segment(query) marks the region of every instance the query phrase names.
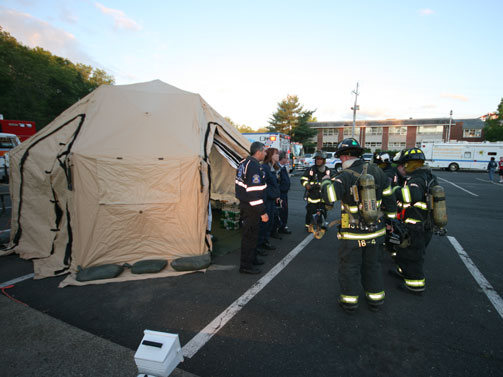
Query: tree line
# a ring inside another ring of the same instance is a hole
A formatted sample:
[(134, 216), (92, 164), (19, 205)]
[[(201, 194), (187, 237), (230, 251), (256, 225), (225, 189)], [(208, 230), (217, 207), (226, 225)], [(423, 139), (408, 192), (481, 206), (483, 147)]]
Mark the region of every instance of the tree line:
[(484, 138), (489, 141), (503, 141), (503, 98), (502, 98), (495, 113), (491, 116), (490, 114), (485, 121), (485, 125), (483, 129), (484, 134)]
[(53, 120), (59, 114), (102, 84), (114, 84), (114, 78), (103, 70), (79, 63), (75, 63), (55, 55), (39, 47), (31, 48), (24, 46), (0, 27), (0, 113), (7, 119), (35, 121), (37, 130), (41, 129)]

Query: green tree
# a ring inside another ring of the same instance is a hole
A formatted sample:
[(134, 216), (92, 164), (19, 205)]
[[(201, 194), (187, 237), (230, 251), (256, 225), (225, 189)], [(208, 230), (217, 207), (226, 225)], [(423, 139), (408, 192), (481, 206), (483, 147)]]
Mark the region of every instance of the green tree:
[(317, 130), (311, 128), (307, 123), (316, 119), (312, 116), (316, 110), (304, 110), (303, 106), (300, 103), (297, 95), (287, 95), (287, 98), (278, 103), (278, 108), (269, 121), (270, 126), (267, 127), (269, 131), (276, 132), (281, 132), (290, 135), (293, 141), (309, 144), (309, 140), (316, 135)]
[(502, 98), (496, 112), (496, 116), (494, 119), (490, 119), (490, 117), (487, 117), (483, 130), (485, 139), (489, 141), (503, 141), (503, 98)]
[(115, 79), (102, 70), (93, 68), (79, 63), (75, 64), (68, 60), (54, 55), (39, 47), (32, 49), (22, 45), (14, 38), (0, 27), (0, 112), (8, 119), (32, 120), (36, 122), (37, 129), (41, 129), (67, 108), (102, 84), (113, 84)]

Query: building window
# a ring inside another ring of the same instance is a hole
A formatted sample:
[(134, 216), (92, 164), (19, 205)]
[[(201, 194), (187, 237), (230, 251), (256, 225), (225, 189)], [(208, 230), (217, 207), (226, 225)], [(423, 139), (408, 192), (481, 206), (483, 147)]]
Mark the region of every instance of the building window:
[(332, 147), (337, 146), (337, 143), (331, 142), (323, 142), (323, 147)]
[(323, 129), (323, 136), (338, 136), (338, 131), (334, 128), (327, 128)]
[(402, 126), (398, 127), (394, 126), (396, 127), (389, 127), (389, 134), (392, 135), (406, 135), (407, 133), (407, 128), (406, 126)]
[(368, 148), (381, 148), (382, 144), (381, 142), (365, 142), (365, 147)]
[(366, 130), (366, 135), (381, 135), (383, 134), (382, 127), (367, 127)]
[[(352, 127), (344, 127), (344, 134), (343, 132), (344, 137), (351, 137), (352, 135)], [(360, 127), (355, 127), (355, 138), (357, 138), (358, 140), (360, 133)]]
[(480, 129), (464, 129), (463, 132), (463, 137), (466, 138), (480, 138), (482, 135), (482, 130)]
[(418, 134), (438, 134), (442, 135), (443, 134), (444, 126), (440, 125), (441, 126), (419, 126), (418, 129)]
[(406, 142), (389, 142), (388, 144), (388, 148), (405, 148), (406, 146)]

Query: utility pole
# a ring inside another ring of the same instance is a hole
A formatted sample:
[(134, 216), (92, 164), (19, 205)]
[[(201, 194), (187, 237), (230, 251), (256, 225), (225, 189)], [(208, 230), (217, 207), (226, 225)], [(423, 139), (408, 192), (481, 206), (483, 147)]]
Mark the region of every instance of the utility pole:
[(448, 129), (447, 138), (447, 142), (450, 142), (450, 135), (451, 131), (452, 119), (453, 112), (451, 109), (450, 112), (449, 125)]
[(358, 89), (358, 81), (357, 83), (356, 90), (351, 92), (355, 94), (355, 98), (354, 105), (351, 109), (353, 110), (353, 115), (352, 134), (352, 138), (355, 138), (355, 129), (356, 115), (356, 111), (359, 110), (359, 106), (357, 104), (357, 98), (359, 94)]

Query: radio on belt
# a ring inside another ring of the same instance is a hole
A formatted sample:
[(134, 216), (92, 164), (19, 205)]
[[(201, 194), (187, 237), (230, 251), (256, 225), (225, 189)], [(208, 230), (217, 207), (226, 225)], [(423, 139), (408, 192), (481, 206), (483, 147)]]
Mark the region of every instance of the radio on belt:
[(175, 369), (178, 364), (184, 360), (182, 350), (180, 344), (178, 335), (148, 330), (144, 330), (144, 336), (135, 354), (135, 362), (139, 370), (140, 375), (138, 377), (145, 375), (160, 377), (167, 377)]

